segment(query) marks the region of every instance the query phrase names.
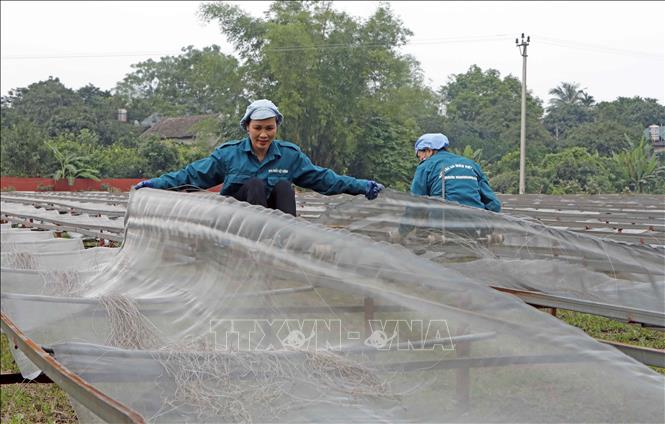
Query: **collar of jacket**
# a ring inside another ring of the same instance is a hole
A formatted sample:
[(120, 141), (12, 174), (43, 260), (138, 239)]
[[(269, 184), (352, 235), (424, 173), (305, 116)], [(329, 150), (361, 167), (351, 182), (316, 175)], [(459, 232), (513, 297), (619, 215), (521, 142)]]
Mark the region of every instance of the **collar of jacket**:
[[(276, 138), (271, 144), (266, 155), (264, 161), (268, 160), (272, 160), (272, 159), (281, 157), (281, 151), (278, 145), (278, 141)], [(242, 150), (248, 153), (254, 154), (251, 147), (251, 142), (248, 136), (244, 138), (242, 145)]]

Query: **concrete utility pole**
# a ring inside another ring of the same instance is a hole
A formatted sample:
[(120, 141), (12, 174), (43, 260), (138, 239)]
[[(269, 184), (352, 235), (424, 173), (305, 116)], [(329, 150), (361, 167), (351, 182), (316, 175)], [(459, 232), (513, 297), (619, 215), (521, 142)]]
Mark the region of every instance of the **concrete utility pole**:
[(530, 41), (530, 36), (525, 37), (524, 32), (521, 35), (521, 44), (517, 37), (515, 41), (523, 58), (522, 88), (521, 109), (521, 124), (520, 147), (520, 159), (519, 182), (519, 194), (525, 194), (525, 154), (526, 124), (526, 74), (527, 52), (527, 47)]

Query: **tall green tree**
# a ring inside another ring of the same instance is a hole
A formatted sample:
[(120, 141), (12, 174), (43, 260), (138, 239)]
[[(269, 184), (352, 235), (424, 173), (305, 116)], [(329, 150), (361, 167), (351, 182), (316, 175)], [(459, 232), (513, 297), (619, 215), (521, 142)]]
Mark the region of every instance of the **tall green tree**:
[(588, 122), (575, 127), (566, 132), (562, 145), (566, 147), (582, 146), (591, 152), (597, 152), (602, 156), (611, 156), (629, 147), (629, 143), (626, 138), (633, 139), (638, 139), (642, 136), (640, 131), (634, 127), (627, 127), (619, 123), (612, 121), (598, 121), (594, 122)]
[[(484, 170), (490, 180), (490, 184), (494, 191), (501, 193), (517, 194), (519, 189), (519, 173), (520, 151), (516, 149), (504, 155), (497, 161), (486, 164), (488, 165)], [(538, 167), (541, 156), (531, 153), (528, 149), (525, 166), (525, 181), (526, 185), (525, 189), (526, 193), (544, 193), (549, 184), (546, 178), (541, 176)]]
[(588, 93), (589, 92), (582, 91), (580, 94), (580, 103), (585, 106), (587, 107), (591, 107), (595, 104), (595, 100), (593, 96)]
[(609, 102), (601, 102), (596, 105), (595, 110), (595, 119), (598, 121), (615, 122), (627, 127), (633, 127), (642, 130), (653, 124), (661, 125), (665, 125), (665, 106), (659, 104), (657, 100), (652, 98), (643, 98), (637, 96), (630, 98), (624, 97), (620, 97), (613, 101)]
[(583, 124), (593, 121), (592, 108), (595, 102), (594, 98), (587, 92), (580, 88), (580, 84), (575, 82), (562, 82), (560, 85), (550, 90), (549, 94), (553, 96), (549, 101), (549, 106), (547, 109), (547, 114), (543, 120), (543, 124), (556, 140), (564, 139), (567, 132)]
[[(279, 135), (298, 143), (315, 163), (346, 173), (352, 165), (356, 172), (365, 175), (374, 165), (369, 161), (356, 160), (357, 156), (372, 154), (368, 149), (372, 143), (366, 143), (362, 136), (375, 130), (365, 128), (371, 119), (376, 118), (403, 126), (406, 133), (416, 134), (425, 117), (437, 117), (436, 95), (425, 87), (417, 64), (412, 58), (399, 54), (399, 48), (405, 44), (411, 33), (385, 4), (379, 4), (374, 14), (364, 21), (334, 10), (331, 2), (299, 2), (279, 1), (271, 4), (265, 18), (254, 18), (238, 7), (221, 2), (204, 4), (200, 11), (204, 20), (218, 23), (223, 34), (232, 42), (242, 61), (249, 97), (275, 99), (286, 118)], [(398, 136), (399, 132), (386, 131), (388, 135)], [(389, 145), (396, 141), (386, 140)]]
[(155, 138), (150, 138), (142, 143), (138, 149), (138, 154), (143, 160), (143, 169), (141, 169), (141, 175), (149, 178), (158, 176), (178, 169), (179, 161), (179, 156), (178, 151), (173, 143), (166, 141), (161, 141)]
[[(468, 145), (474, 149), (482, 149), (485, 158), (490, 161), (495, 161), (519, 145), (521, 112), (521, 82), (510, 75), (503, 79), (498, 71), (491, 69), (485, 71), (473, 64), (466, 73), (453, 75), (439, 91), (446, 111), (443, 131), (451, 141), (451, 146), (457, 148)], [(551, 143), (551, 138), (540, 121), (543, 111), (540, 100), (527, 94), (527, 135), (528, 151), (544, 154)]]
[(358, 154), (351, 162), (349, 169), (350, 173), (360, 178), (371, 178), (379, 180), (394, 189), (403, 191), (409, 188), (417, 163), (411, 141), (416, 137), (415, 133), (396, 123), (382, 117), (374, 117), (366, 120), (361, 137), (363, 141), (362, 147), (368, 154)]
[(549, 101), (551, 107), (556, 107), (562, 105), (573, 105), (582, 103), (582, 100), (584, 91), (579, 88), (580, 84), (575, 82), (571, 83), (563, 82), (560, 85), (550, 90), (549, 94), (554, 96)]
[(50, 137), (63, 132), (75, 132), (83, 128), (93, 128), (95, 124), (95, 119), (75, 91), (65, 87), (58, 78), (51, 78), (32, 84), (25, 88), (10, 90), (9, 95), (3, 98), (2, 106), (5, 111), (3, 118), (9, 118), (1, 125), (9, 125), (16, 120), (20, 119), (29, 121), (45, 130)]
[(220, 113), (228, 117), (236, 118), (245, 104), (243, 96), (244, 89), (241, 78), (238, 61), (233, 57), (222, 53), (219, 46), (215, 45), (198, 50), (190, 46), (182, 48), (182, 54), (175, 56), (166, 56), (157, 61), (151, 59), (132, 65), (133, 71), (117, 84), (116, 94), (126, 101), (129, 120), (142, 120), (154, 112), (169, 116)]
[(30, 122), (45, 132), (47, 136), (52, 137), (67, 133), (77, 133), (84, 129), (94, 132), (100, 136), (100, 142), (107, 145), (119, 140), (127, 140), (137, 136), (139, 132), (136, 127), (117, 121), (117, 109), (123, 106), (122, 101), (108, 93), (90, 84), (76, 91), (65, 87), (58, 78), (51, 78), (47, 80), (31, 84), (27, 87), (11, 90), (8, 95), (2, 98), (2, 126), (10, 126), (17, 121), (21, 120)]
[(568, 132), (580, 126), (593, 121), (593, 114), (590, 108), (579, 102), (574, 104), (562, 103), (556, 106), (552, 106), (547, 109), (547, 113), (543, 120), (543, 124), (555, 140), (564, 140), (567, 136)]
[(46, 132), (31, 122), (24, 119), (16, 120), (8, 127), (3, 124), (0, 128), (0, 168), (3, 176), (30, 177), (49, 176), (52, 156), (44, 142), (47, 138)]

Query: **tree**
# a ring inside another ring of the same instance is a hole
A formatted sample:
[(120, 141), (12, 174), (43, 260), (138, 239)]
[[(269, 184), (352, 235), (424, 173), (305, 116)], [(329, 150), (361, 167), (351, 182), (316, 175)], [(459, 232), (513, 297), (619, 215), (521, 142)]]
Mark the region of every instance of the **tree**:
[[(370, 161), (356, 160), (357, 156), (370, 154), (362, 135), (373, 130), (365, 128), (369, 118), (378, 117), (404, 127), (406, 133), (416, 134), (424, 117), (436, 116), (436, 96), (425, 88), (416, 61), (397, 52), (411, 34), (385, 4), (379, 4), (374, 14), (364, 22), (333, 10), (331, 2), (273, 2), (265, 18), (253, 18), (238, 7), (219, 2), (202, 5), (200, 11), (204, 20), (218, 23), (222, 32), (233, 45), (241, 58), (249, 98), (278, 98), (278, 104), (286, 118), (279, 135), (300, 145), (315, 163), (346, 173), (350, 167), (363, 174), (373, 167)], [(398, 133), (387, 130), (388, 135)], [(388, 145), (396, 141), (385, 140)]]
[(577, 146), (584, 147), (591, 152), (597, 152), (602, 156), (610, 156), (627, 148), (629, 144), (626, 138), (635, 139), (641, 137), (641, 132), (636, 130), (634, 127), (629, 128), (621, 124), (611, 121), (598, 121), (585, 123), (573, 128), (566, 132), (566, 136), (562, 144), (566, 147), (572, 147)]
[(591, 155), (584, 147), (569, 147), (560, 152), (546, 155), (539, 166), (539, 174), (549, 180), (549, 186), (545, 188), (547, 194), (568, 194), (584, 192), (589, 193), (603, 193), (612, 191), (612, 185), (609, 178), (609, 173), (602, 158), (596, 153)]
[(125, 146), (121, 143), (116, 143), (98, 150), (94, 153), (93, 160), (99, 169), (101, 178), (129, 178), (152, 177), (156, 175), (148, 174), (144, 175), (143, 170), (147, 168), (145, 158), (141, 157), (138, 152), (138, 148)]
[(400, 125), (381, 117), (367, 118), (361, 138), (363, 142), (363, 148), (370, 154), (358, 154), (350, 164), (350, 172), (360, 178), (373, 178), (396, 190), (405, 190), (409, 188), (417, 163), (410, 140), (415, 138), (415, 133), (409, 131)]
[(474, 150), (471, 146), (467, 145), (462, 149), (451, 149), (452, 152), (461, 156), (463, 156), (476, 162), (480, 164), (482, 155), (482, 148)]
[(67, 88), (56, 77), (47, 80), (34, 83), (25, 88), (19, 88), (10, 91), (8, 96), (2, 97), (2, 126), (9, 126), (20, 120), (28, 121), (43, 130), (48, 137), (56, 137), (65, 133), (77, 133), (84, 129), (92, 131), (100, 136), (99, 140), (102, 144), (109, 145), (118, 140), (127, 140), (138, 136), (138, 129), (133, 126), (116, 121), (117, 109), (124, 105), (121, 100), (111, 95), (108, 91), (104, 91), (90, 84), (76, 91)]
[(583, 106), (590, 107), (594, 105), (595, 101), (594, 97), (588, 93), (584, 91), (580, 91), (580, 102)]
[(662, 177), (665, 172), (665, 166), (661, 165), (655, 156), (650, 142), (644, 138), (636, 143), (628, 139), (629, 148), (613, 156), (613, 160), (617, 165), (622, 174), (623, 179), (627, 183), (630, 190), (642, 193), (651, 186), (656, 184)]
[(146, 177), (155, 177), (178, 169), (179, 163), (178, 150), (172, 143), (161, 141), (155, 138), (150, 138), (138, 148), (138, 153), (139, 157), (143, 158), (143, 164), (144, 168), (141, 171), (141, 176)]
[(550, 90), (549, 94), (555, 96), (550, 99), (550, 107), (557, 107), (563, 105), (574, 105), (582, 103), (583, 91), (579, 87), (579, 83), (572, 83), (562, 82), (562, 84)]
[[(64, 110), (74, 107), (82, 106), (84, 104), (74, 91), (65, 87), (57, 78), (50, 77), (45, 81), (41, 81), (30, 85), (26, 88), (18, 88), (9, 91), (8, 96), (3, 96), (2, 101), (2, 106), (3, 110), (12, 110), (11, 114), (17, 118), (24, 119), (32, 122), (43, 128), (49, 129), (49, 133), (54, 134), (56, 129), (48, 123), (54, 119), (59, 119), (59, 114)], [(3, 122), (3, 126), (11, 124), (13, 122)]]
[(0, 129), (0, 167), (2, 171), (2, 175), (22, 177), (33, 177), (46, 176), (50, 173), (51, 163), (53, 161), (51, 153), (48, 148), (44, 143), (46, 136), (45, 132), (32, 123), (24, 119), (14, 121), (10, 126), (2, 125)]
[[(494, 163), (488, 163), (489, 167), (484, 170), (490, 180), (490, 184), (494, 191), (501, 193), (517, 194), (519, 191), (519, 172), (520, 150), (516, 149), (504, 155), (501, 159)], [(547, 187), (547, 181), (539, 175), (537, 164), (538, 155), (530, 154), (528, 149), (525, 169), (525, 181), (526, 185), (525, 189), (527, 193), (541, 193), (545, 191)]]
[(665, 125), (665, 106), (659, 104), (656, 99), (636, 97), (629, 98), (625, 97), (620, 97), (616, 100), (611, 102), (600, 102), (595, 108), (595, 119), (598, 121), (615, 122), (626, 127), (639, 129), (641, 131), (652, 124)]
[[(444, 122), (445, 133), (451, 141), (452, 147), (469, 145), (473, 149), (482, 149), (486, 160), (495, 161), (519, 145), (520, 133), (521, 99), (521, 82), (510, 75), (502, 79), (498, 71), (491, 69), (485, 71), (473, 64), (466, 73), (451, 76), (447, 84), (442, 87), (439, 92), (446, 110)], [(543, 111), (540, 100), (527, 94), (527, 141), (529, 154), (536, 152), (541, 155), (545, 153), (551, 138), (540, 121)]]
[(579, 88), (579, 83), (572, 83), (563, 82), (559, 85), (548, 92), (555, 97), (550, 99), (547, 114), (543, 120), (543, 124), (556, 140), (565, 138), (567, 132), (585, 123), (593, 121), (592, 108), (595, 101), (593, 97), (587, 92)]
[(228, 117), (236, 117), (244, 107), (243, 86), (238, 62), (234, 57), (221, 53), (219, 46), (214, 45), (199, 50), (189, 46), (182, 49), (183, 53), (177, 56), (164, 56), (158, 62), (151, 59), (131, 66), (135, 70), (126, 76), (116, 87), (116, 92), (127, 104), (129, 120), (141, 120), (156, 111), (165, 115), (183, 115), (221, 113)]
[(593, 121), (593, 116), (592, 111), (581, 103), (570, 104), (566, 103), (562, 103), (555, 107), (549, 107), (547, 114), (543, 120), (543, 124), (548, 131), (554, 136), (555, 140), (565, 139), (568, 132), (582, 125)]

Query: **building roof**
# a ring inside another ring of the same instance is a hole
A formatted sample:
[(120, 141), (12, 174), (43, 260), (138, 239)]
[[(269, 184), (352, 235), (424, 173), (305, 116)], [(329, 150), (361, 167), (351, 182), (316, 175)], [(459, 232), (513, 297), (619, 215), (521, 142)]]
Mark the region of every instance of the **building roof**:
[(195, 130), (193, 128), (195, 124), (205, 119), (213, 118), (217, 118), (218, 114), (207, 114), (205, 115), (198, 115), (179, 117), (164, 118), (142, 133), (141, 137), (153, 135), (157, 135), (162, 139), (186, 139), (195, 138), (196, 134)]

